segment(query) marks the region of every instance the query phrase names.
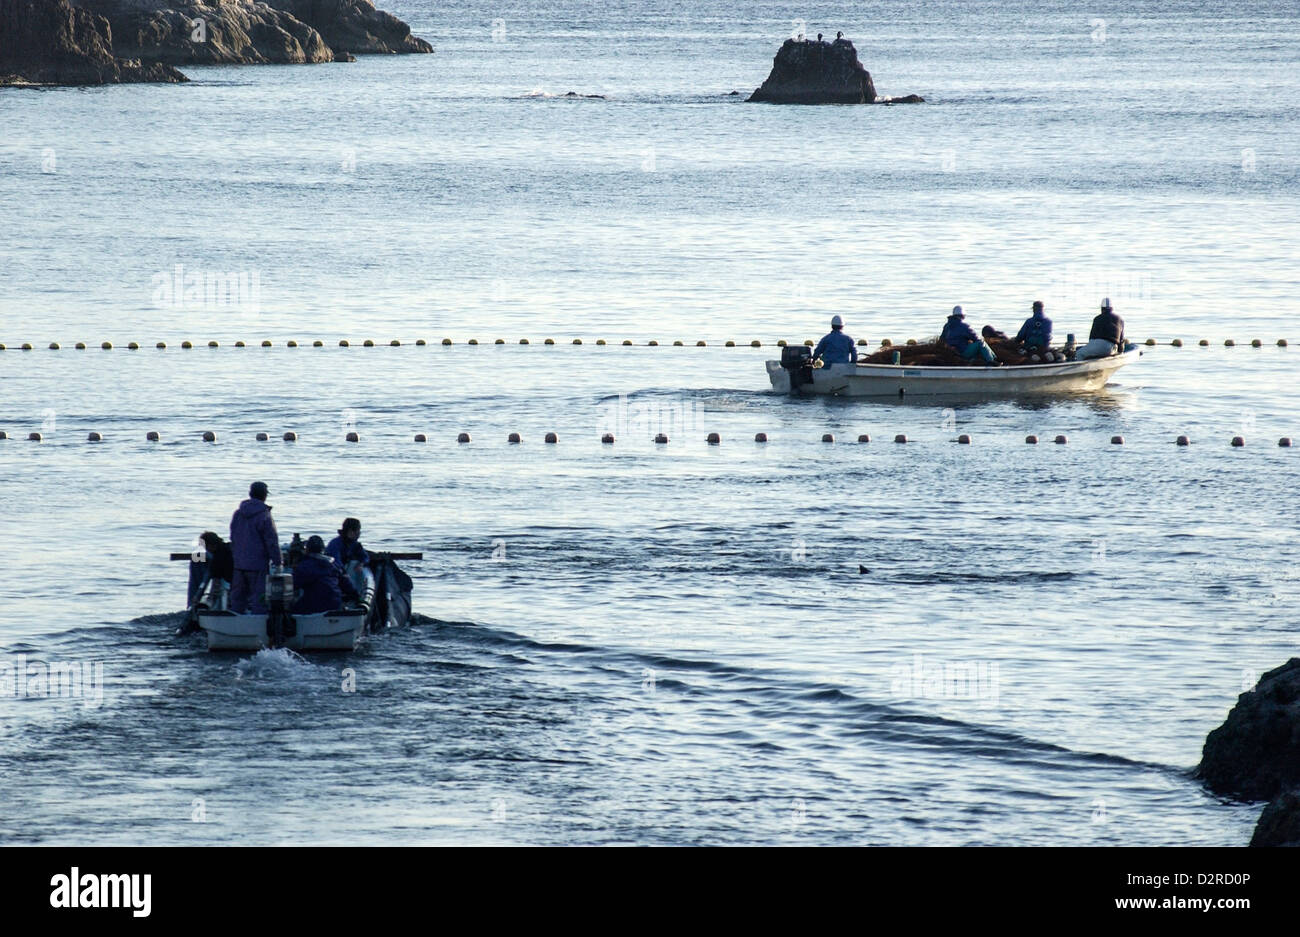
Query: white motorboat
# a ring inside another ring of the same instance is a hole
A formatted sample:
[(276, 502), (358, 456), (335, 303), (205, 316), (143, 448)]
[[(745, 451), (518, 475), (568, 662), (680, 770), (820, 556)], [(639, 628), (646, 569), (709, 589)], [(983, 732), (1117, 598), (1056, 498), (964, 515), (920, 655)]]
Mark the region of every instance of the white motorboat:
[(810, 365), (807, 346), (786, 346), (781, 360), (767, 360), (766, 367), (773, 389), (780, 393), (875, 397), (904, 397), (946, 395), (975, 397), (986, 396), (1016, 396), (1096, 392), (1104, 387), (1117, 370), (1140, 359), (1141, 351), (1131, 345), (1124, 352), (1102, 358), (1073, 361), (996, 366), (966, 365), (933, 365), (862, 363), (836, 364), (816, 369)]
[[(256, 651), (266, 648), (282, 647), (297, 651), (352, 651), (367, 633), (407, 624), (410, 620), (412, 581), (396, 564), (395, 559), (422, 559), (421, 553), (370, 553), (368, 563), (352, 562), (347, 571), (359, 598), (344, 608), (307, 614), (293, 613), (295, 597), (291, 568), (287, 564), (279, 574), (268, 574), (265, 599), (268, 613), (235, 613), (228, 608), (228, 584), (211, 570), (210, 555), (200, 547), (192, 554), (171, 554), (171, 560), (190, 560), (189, 607), (183, 633), (200, 629), (205, 633), (209, 651)], [(292, 551), (283, 551), (291, 563), (295, 557)]]

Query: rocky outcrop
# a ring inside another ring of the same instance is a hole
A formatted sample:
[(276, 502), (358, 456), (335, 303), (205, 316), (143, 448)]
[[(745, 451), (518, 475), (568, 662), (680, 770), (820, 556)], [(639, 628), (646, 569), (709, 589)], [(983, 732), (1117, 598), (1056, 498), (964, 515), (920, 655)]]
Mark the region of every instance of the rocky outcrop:
[(895, 99), (878, 99), (871, 76), (859, 60), (854, 45), (848, 39), (838, 38), (832, 42), (792, 38), (785, 41), (776, 54), (771, 72), (761, 86), (749, 97), (747, 101), (787, 104), (856, 104), (885, 103), (918, 103), (924, 100), (916, 95)]
[(75, 0), (110, 20), (118, 53), (173, 64), (292, 64), (350, 61), (353, 53), (432, 52), (428, 43), (411, 36), (409, 26), (391, 15), (378, 10), (367, 0)]
[(185, 77), (172, 66), (194, 64), (291, 64), (354, 61), (355, 53), (429, 53), (431, 45), (411, 35), (409, 27), (393, 15), (377, 10), (369, 0), (72, 0), (0, 0), (0, 83), (87, 84), (121, 81), (186, 81)]
[(1240, 799), (1257, 801), (1274, 799), (1286, 789), (1300, 785), (1300, 658), (1293, 658), (1284, 665), (1263, 675), (1254, 689), (1240, 695), (1224, 724), (1208, 734), (1197, 774), (1213, 792)]
[(170, 66), (120, 57), (114, 54), (111, 28), (106, 20), (90, 11), (73, 6), (66, 0), (0, 0), (0, 85), (88, 85), (127, 82), (185, 82), (185, 76)]
[(381, 53), (431, 53), (433, 49), (429, 43), (412, 35), (408, 25), (391, 14), (379, 10), (368, 0), (267, 0), (271, 5), (287, 12), (318, 31), (332, 49), (340, 53), (368, 54)]
[(1291, 789), (1280, 794), (1265, 807), (1259, 819), (1250, 843), (1252, 847), (1280, 846), (1300, 848), (1300, 789)]
[(115, 48), (119, 54), (175, 65), (200, 64), (297, 64), (335, 61), (334, 53), (318, 31), (289, 14), (258, 0), (208, 0), (194, 3), (174, 2), (170, 0), (77, 0), (81, 5), (107, 18), (113, 30)]

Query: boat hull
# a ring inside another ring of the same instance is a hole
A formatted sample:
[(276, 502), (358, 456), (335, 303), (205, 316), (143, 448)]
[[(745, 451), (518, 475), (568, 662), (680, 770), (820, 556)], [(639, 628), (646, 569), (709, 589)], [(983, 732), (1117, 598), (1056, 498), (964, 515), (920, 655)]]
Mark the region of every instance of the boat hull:
[[(336, 611), (307, 615), (293, 615), (296, 634), (281, 639), (278, 645), (296, 651), (350, 651), (356, 647), (365, 632), (366, 614), (365, 609), (345, 609)], [(271, 646), (266, 615), (240, 614), (225, 612), (199, 612), (198, 625), (206, 633), (209, 651), (255, 651)]]
[(782, 393), (860, 397), (967, 396), (1018, 396), (1086, 393), (1101, 390), (1118, 369), (1137, 360), (1142, 352), (1135, 350), (1099, 359), (1059, 363), (998, 367), (976, 366), (917, 366), (882, 364), (839, 364), (811, 370), (812, 381), (792, 388), (791, 373), (775, 360), (765, 362), (773, 390)]

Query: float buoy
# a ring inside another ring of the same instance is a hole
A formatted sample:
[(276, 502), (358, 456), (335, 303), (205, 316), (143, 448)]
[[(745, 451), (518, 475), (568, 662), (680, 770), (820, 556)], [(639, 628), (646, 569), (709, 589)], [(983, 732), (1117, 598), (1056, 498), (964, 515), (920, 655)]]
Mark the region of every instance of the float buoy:
[(282, 439), (286, 442), (293, 442), (297, 440), (297, 434), (293, 431), (286, 431), (283, 435)]
[(356, 431), (351, 431), (346, 434), (345, 441), (352, 443), (356, 443), (359, 442), (359, 435)]
[(558, 443), (558, 435), (554, 432), (548, 432), (544, 438), (544, 442), (552, 444)]
[(720, 433), (712, 432), (707, 435), (706, 441), (709, 445), (720, 445)]
[(759, 432), (755, 434), (754, 441), (757, 443), (766, 443), (768, 439), (767, 433)]
[(1038, 443), (1038, 436), (1030, 434), (1025, 437), (1025, 443), (1033, 445)]
[(471, 442), (471, 436), (466, 432), (459, 433), (457, 438), (457, 442), (462, 444)]

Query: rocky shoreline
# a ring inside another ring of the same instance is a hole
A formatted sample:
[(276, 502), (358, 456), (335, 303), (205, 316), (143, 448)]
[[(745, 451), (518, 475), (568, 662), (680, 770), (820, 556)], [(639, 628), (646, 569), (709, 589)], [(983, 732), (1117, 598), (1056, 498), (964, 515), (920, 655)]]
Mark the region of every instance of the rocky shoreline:
[(303, 64), (354, 60), (355, 54), (432, 53), (430, 44), (412, 35), (408, 25), (365, 0), (74, 0), (0, 0), (0, 85), (85, 85), (126, 82), (183, 82), (189, 80), (175, 67), (196, 64)]
[(1286, 664), (1263, 675), (1254, 689), (1241, 694), (1223, 725), (1208, 734), (1196, 775), (1216, 794), (1242, 801), (1269, 801), (1259, 819), (1250, 846), (1300, 846), (1300, 658), (1291, 658)]

